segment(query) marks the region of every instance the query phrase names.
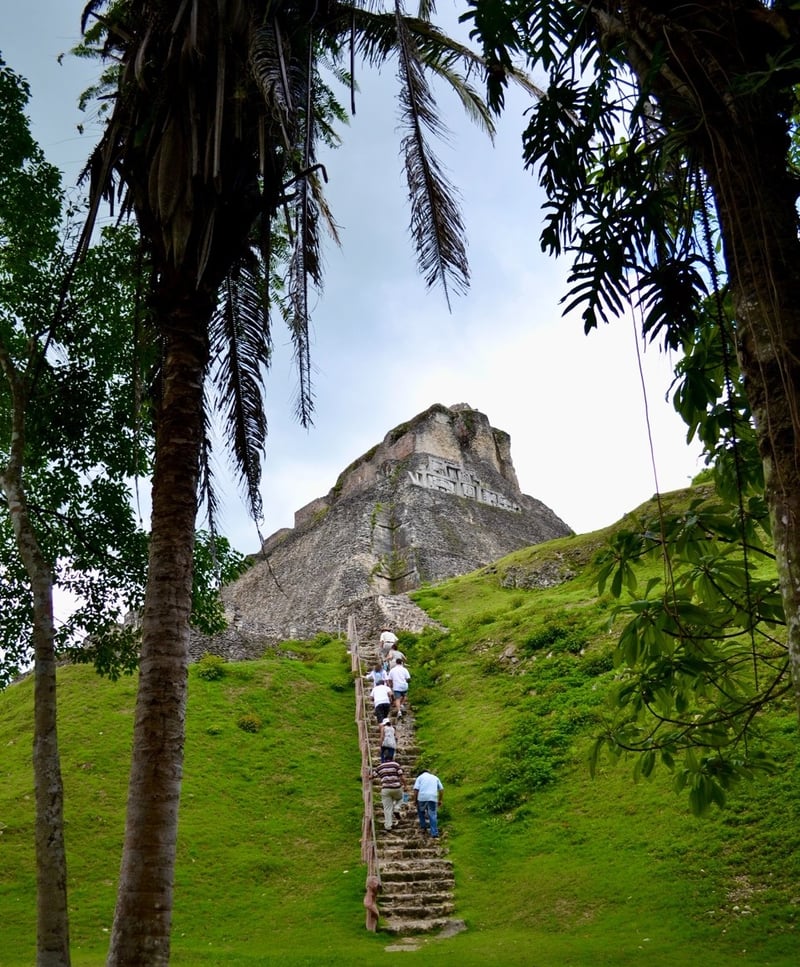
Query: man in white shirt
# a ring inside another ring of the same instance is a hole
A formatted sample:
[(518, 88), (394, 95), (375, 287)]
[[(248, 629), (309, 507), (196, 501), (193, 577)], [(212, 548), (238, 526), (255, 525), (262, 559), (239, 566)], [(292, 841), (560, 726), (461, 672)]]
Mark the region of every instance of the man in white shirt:
[(388, 653), (396, 644), (398, 640), (396, 635), (388, 628), (384, 628), (381, 632), (380, 637), (380, 653), (382, 661), (386, 662)]
[(390, 687), (386, 684), (381, 683), (374, 686), (371, 691), (371, 696), (375, 711), (376, 719), (379, 725), (389, 715), (392, 699), (392, 692)]
[(402, 658), (398, 658), (396, 662), (390, 669), (387, 676), (393, 693), (395, 706), (398, 718), (402, 717), (404, 713), (403, 709), (405, 704), (408, 692), (409, 682), (411, 675), (405, 666)]
[(416, 806), (420, 830), (425, 833), (429, 830), (432, 838), (438, 838), (439, 832), (438, 828), (437, 811), (441, 806), (443, 793), (443, 787), (439, 778), (428, 770), (424, 770), (415, 781), (413, 789), (413, 801)]

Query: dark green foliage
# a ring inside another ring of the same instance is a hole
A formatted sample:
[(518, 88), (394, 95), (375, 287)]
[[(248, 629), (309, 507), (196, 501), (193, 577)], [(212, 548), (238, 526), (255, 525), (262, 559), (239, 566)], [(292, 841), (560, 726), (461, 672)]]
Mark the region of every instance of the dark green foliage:
[(194, 666), (195, 674), (202, 679), (206, 681), (217, 681), (225, 677), (227, 662), (223, 657), (206, 652)]
[(584, 19), (575, 3), (553, 2), (525, 6), (471, 2), (469, 15), (490, 61), (490, 91), (502, 100), (503, 75), (516, 54), (548, 72), (547, 94), (532, 104), (524, 140), (525, 163), (537, 170), (548, 197), (541, 240), (544, 251), (574, 255), (565, 312), (580, 308), (586, 332), (624, 312), (632, 298), (641, 307), (644, 333), (675, 348), (696, 325), (699, 303), (706, 293), (707, 261), (702, 239), (695, 239), (694, 206), (702, 206), (695, 165), (682, 154), (680, 141), (646, 115), (647, 91), (638, 100), (631, 92), (631, 75), (621, 46), (605, 42), (590, 15)]
[(251, 565), (246, 556), (232, 548), (228, 539), (201, 530), (195, 535), (191, 625), (207, 635), (220, 634), (227, 626), (224, 609), (219, 593), (222, 586), (233, 581)]
[(140, 629), (135, 626), (122, 624), (105, 627), (90, 636), (82, 647), (67, 649), (70, 660), (78, 664), (91, 663), (99, 675), (106, 676), (113, 682), (122, 674), (131, 675), (138, 667), (140, 652)]
[[(517, 57), (547, 73), (547, 93), (530, 106), (522, 153), (547, 194), (540, 242), (545, 252), (572, 257), (564, 312), (579, 311), (587, 332), (634, 309), (642, 337), (681, 352), (672, 389), (675, 408), (687, 425), (687, 438), (701, 441), (714, 485), (675, 514), (658, 505), (650, 516), (616, 532), (599, 564), (598, 587), (620, 602), (610, 619), (620, 636), (615, 655), (618, 671), (617, 716), (600, 742), (619, 754), (640, 755), (636, 773), (649, 776), (658, 761), (674, 769), (696, 812), (721, 803), (735, 778), (767, 765), (755, 733), (763, 710), (775, 707), (791, 689), (789, 665), (798, 666), (796, 513), (797, 399), (796, 355), (781, 348), (797, 342), (795, 277), (783, 267), (797, 263), (797, 181), (790, 162), (797, 154), (797, 76), (784, 65), (798, 64), (798, 12), (794, 4), (730, 4), (711, 15), (711, 5), (576, 3), (566, 0), (526, 4), (471, 0), (467, 15), (489, 61), (489, 100), (501, 104), (510, 66)], [(774, 527), (781, 583), (773, 559), (770, 528)], [(549, 641), (534, 633), (528, 653)], [(741, 221), (744, 210), (756, 213), (751, 224)], [(691, 54), (679, 38), (693, 37)]]
[[(687, 790), (693, 810), (703, 814), (712, 804), (722, 805), (733, 782), (773, 765), (757, 735), (763, 709), (780, 706), (782, 698), (790, 691), (781, 600), (769, 544), (765, 510), (761, 499), (749, 500), (745, 508), (707, 492), (688, 501), (683, 513), (662, 513), (660, 519), (642, 520), (639, 529), (618, 531), (598, 561), (600, 590), (610, 581), (612, 595), (619, 600), (614, 616), (623, 619), (615, 656), (619, 671), (614, 697), (619, 711), (597, 743), (595, 754), (604, 748), (614, 756), (638, 752), (635, 774), (648, 776), (658, 762), (675, 771), (676, 789)], [(668, 581), (661, 576), (664, 564), (668, 567)]]
[(313, 647), (322, 648), (336, 641), (346, 645), (346, 640), (344, 636), (340, 634), (335, 634), (328, 632), (319, 632), (312, 640)]
[(542, 736), (540, 724), (537, 720), (520, 718), (511, 737), (504, 744), (497, 771), (498, 775), (481, 793), (481, 799), (486, 809), (494, 813), (505, 813), (519, 806), (540, 788), (556, 779), (558, 767), (564, 762), (564, 747), (562, 737), (551, 733), (548, 737)]
[[(124, 613), (141, 606), (146, 558), (146, 538), (136, 520), (131, 503), (131, 478), (148, 473), (150, 440), (142, 391), (152, 349), (133, 337), (145, 313), (138, 295), (145, 275), (136, 235), (127, 227), (106, 227), (79, 265), (73, 265), (69, 248), (71, 213), (63, 214), (59, 174), (31, 138), (25, 108), (29, 88), (0, 61), (0, 143), (0, 464), (0, 479), (6, 496), (16, 490), (13, 506), (17, 523), (26, 527), (25, 546), (37, 546), (39, 581), (47, 574), (72, 604), (57, 626), (52, 648), (79, 661), (96, 661), (98, 668), (114, 676), (135, 664), (136, 643), (133, 634), (115, 627)], [(6, 499), (0, 502), (0, 553), (4, 575), (0, 587), (0, 688), (31, 662), (32, 602), (30, 560), (24, 567)]]
[(237, 720), (237, 727), (243, 731), (251, 733), (256, 733), (260, 731), (263, 725), (261, 717), (255, 713), (249, 712), (239, 716)]
[(612, 653), (596, 653), (592, 652), (585, 655), (580, 665), (587, 676), (596, 676), (611, 671), (615, 665)]
[(578, 628), (555, 623), (549, 623), (524, 639), (522, 645), (525, 655), (531, 655), (538, 651), (567, 652), (578, 655), (588, 643), (589, 639), (586, 633)]

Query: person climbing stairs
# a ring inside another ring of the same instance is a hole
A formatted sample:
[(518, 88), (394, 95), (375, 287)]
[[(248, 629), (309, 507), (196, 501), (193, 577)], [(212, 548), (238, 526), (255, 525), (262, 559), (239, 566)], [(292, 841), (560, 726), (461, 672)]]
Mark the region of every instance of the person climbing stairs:
[[(378, 928), (389, 933), (405, 935), (435, 931), (452, 925), (452, 914), (455, 908), (453, 866), (442, 841), (425, 834), (419, 827), (415, 809), (409, 798), (395, 809), (392, 828), (386, 831), (380, 793), (380, 780), (370, 779), (368, 769), (364, 781), (373, 783), (373, 795), (364, 799), (372, 803), (373, 815), (363, 817), (365, 834), (374, 836), (376, 871), (381, 886), (375, 898), (380, 912)], [(392, 708), (391, 719), (396, 736), (396, 760), (404, 772), (409, 790), (413, 784), (420, 752), (416, 739), (416, 728), (413, 702), (405, 702), (402, 717)], [(363, 715), (364, 726), (360, 731), (368, 744), (367, 757), (373, 768), (381, 762), (381, 730), (369, 706), (356, 712)], [(353, 637), (349, 642), (359, 676), (365, 676), (379, 659), (377, 646), (359, 645), (353, 621)], [(364, 706), (364, 691), (362, 687), (360, 700)]]

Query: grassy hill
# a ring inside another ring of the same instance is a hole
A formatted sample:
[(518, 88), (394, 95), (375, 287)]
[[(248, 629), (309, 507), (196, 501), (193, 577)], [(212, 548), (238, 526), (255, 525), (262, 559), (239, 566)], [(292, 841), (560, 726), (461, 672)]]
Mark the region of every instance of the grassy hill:
[[(770, 716), (770, 742), (783, 767), (778, 774), (735, 790), (726, 810), (698, 820), (662, 771), (635, 785), (625, 764), (589, 776), (586, 758), (612, 676), (607, 602), (596, 597), (591, 559), (605, 534), (570, 537), (516, 553), (479, 572), (417, 593), (418, 602), (451, 631), (402, 637), (414, 677), (411, 695), (424, 756), (445, 783), (444, 827), (456, 876), (456, 913), (470, 929), (448, 940), (430, 939), (410, 958), (441, 965), (628, 965), (795, 965), (800, 959), (796, 925), (800, 899), (800, 763), (796, 717), (788, 710)], [(343, 642), (324, 638), (290, 645), (294, 655), (226, 666), (224, 678), (210, 682), (191, 669), (174, 922), (174, 965), (371, 965), (397, 959), (389, 939), (363, 930), (359, 760), (348, 659)], [(73, 962), (77, 966), (103, 964), (111, 922), (122, 835), (135, 680), (103, 681), (87, 668), (72, 667), (60, 672), (60, 738), (65, 786)], [(32, 682), (26, 679), (0, 694), (0, 966), (15, 967), (34, 963), (35, 888), (31, 767)], [(237, 724), (247, 714), (262, 720), (259, 731), (246, 731)]]

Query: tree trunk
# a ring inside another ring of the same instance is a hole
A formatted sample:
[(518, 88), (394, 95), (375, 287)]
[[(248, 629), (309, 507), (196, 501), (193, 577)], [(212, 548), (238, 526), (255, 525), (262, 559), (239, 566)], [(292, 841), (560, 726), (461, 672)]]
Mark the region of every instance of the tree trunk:
[(70, 967), (69, 925), (67, 897), (67, 867), (63, 819), (63, 789), (57, 733), (57, 693), (52, 579), (50, 568), (41, 560), (35, 576), (29, 570), (34, 599), (34, 741), (33, 758), (36, 810), (37, 906), (37, 967)]
[(611, 43), (624, 43), (628, 60), (645, 88), (657, 96), (664, 124), (684, 138), (689, 151), (699, 158), (714, 192), (735, 312), (738, 355), (758, 438), (787, 628), (787, 641), (796, 701), (800, 712), (800, 425), (800, 247), (797, 215), (798, 179), (789, 169), (789, 123), (795, 104), (788, 81), (776, 66), (782, 55), (775, 53), (790, 42), (781, 14), (771, 14), (762, 4), (744, 0), (722, 5), (716, 0), (700, 0), (694, 4), (670, 5), (638, 0), (625, 4), (623, 18), (616, 3), (594, 8), (600, 33)]
[(37, 967), (69, 967), (70, 961), (66, 854), (63, 831), (63, 788), (58, 747), (55, 642), (52, 569), (45, 559), (29, 517), (22, 478), (26, 397), (24, 387), (7, 354), (0, 350), (0, 362), (10, 385), (12, 398), (12, 429), (9, 461), (0, 476), (0, 488), (5, 495), (18, 549), (30, 581), (33, 596), (34, 712), (33, 763), (36, 810), (35, 835), (37, 879)]
[(770, 511), (772, 533), (787, 624), (787, 639), (796, 703), (800, 714), (800, 453), (797, 446), (800, 427), (800, 247), (796, 214), (797, 188), (786, 171), (787, 137), (771, 137), (761, 124), (747, 139), (732, 130), (730, 140), (716, 156), (727, 158), (729, 163), (710, 173), (716, 194), (737, 321), (738, 353), (748, 399), (752, 409), (765, 476), (765, 495)]
[(108, 959), (109, 967), (158, 967), (169, 963), (174, 873), (185, 729), (189, 625), (192, 591), (192, 559), (197, 501), (198, 466), (204, 429), (203, 402), (203, 379), (207, 356), (205, 335), (211, 307), (194, 292), (172, 316), (164, 340), (160, 395), (156, 417), (156, 451), (152, 493), (152, 517), (148, 577), (142, 623), (142, 645), (124, 845), (116, 907)]

